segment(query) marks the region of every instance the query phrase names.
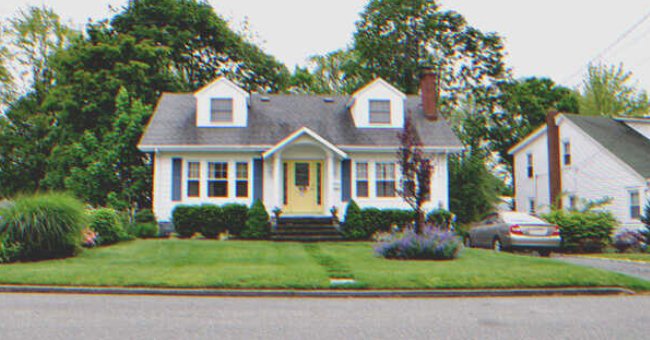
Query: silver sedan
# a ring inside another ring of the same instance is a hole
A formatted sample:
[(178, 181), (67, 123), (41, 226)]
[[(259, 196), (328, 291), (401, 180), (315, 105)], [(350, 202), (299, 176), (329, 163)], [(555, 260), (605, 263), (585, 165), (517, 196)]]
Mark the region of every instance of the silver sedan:
[(489, 215), (476, 226), (470, 229), (465, 242), (467, 247), (475, 247), (490, 248), (496, 251), (507, 250), (521, 250), (525, 249), (538, 251), (543, 256), (548, 256), (553, 251), (559, 249), (561, 240), (558, 226), (549, 223), (537, 217), (528, 214), (516, 212), (502, 212)]

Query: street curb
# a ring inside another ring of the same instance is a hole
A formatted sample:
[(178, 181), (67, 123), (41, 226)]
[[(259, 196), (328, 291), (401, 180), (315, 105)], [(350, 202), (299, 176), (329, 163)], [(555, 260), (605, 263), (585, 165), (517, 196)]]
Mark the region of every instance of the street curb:
[(616, 287), (575, 288), (521, 289), (453, 289), (431, 290), (278, 290), (196, 289), (127, 288), (115, 287), (85, 287), (51, 286), (0, 285), (0, 293), (32, 293), (55, 294), (82, 294), (105, 295), (137, 295), (170, 296), (219, 297), (292, 297), (315, 298), (437, 298), (460, 297), (520, 297), (543, 296), (613, 295), (635, 295), (632, 290)]

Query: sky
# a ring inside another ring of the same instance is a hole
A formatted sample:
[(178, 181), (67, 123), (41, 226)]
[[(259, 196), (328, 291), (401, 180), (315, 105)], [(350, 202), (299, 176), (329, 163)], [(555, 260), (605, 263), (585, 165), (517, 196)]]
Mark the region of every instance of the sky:
[[(580, 84), (589, 61), (611, 64), (623, 63), (625, 69), (632, 71), (638, 86), (650, 92), (650, 17), (617, 44), (611, 47), (621, 36), (650, 12), (650, 0), (542, 0), (441, 0), (442, 8), (460, 12), (470, 24), (485, 32), (497, 32), (504, 38), (507, 52), (507, 63), (516, 78), (535, 76), (549, 77), (560, 84), (574, 88)], [(217, 12), (237, 30), (246, 19), (264, 50), (292, 68), (296, 65), (305, 65), (309, 56), (324, 53), (350, 45), (357, 20), (367, 0), (209, 0)], [(46, 5), (53, 8), (67, 22), (80, 29), (89, 19), (98, 20), (111, 16), (110, 7), (119, 9), (127, 0), (1, 0), (0, 5), (0, 18), (5, 19), (28, 5)]]

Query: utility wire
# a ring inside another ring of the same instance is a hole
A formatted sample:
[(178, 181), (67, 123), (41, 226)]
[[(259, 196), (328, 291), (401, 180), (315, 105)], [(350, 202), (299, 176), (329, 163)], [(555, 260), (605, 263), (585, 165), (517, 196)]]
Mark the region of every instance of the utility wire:
[[(650, 19), (650, 11), (648, 11), (643, 17), (628, 29), (619, 36), (614, 42), (609, 45), (594, 57), (587, 62), (587, 66), (600, 59), (624, 40), (639, 27), (647, 20)], [(583, 71), (584, 67), (583, 65), (579, 70), (564, 79), (561, 83), (565, 83), (568, 81), (573, 79)]]

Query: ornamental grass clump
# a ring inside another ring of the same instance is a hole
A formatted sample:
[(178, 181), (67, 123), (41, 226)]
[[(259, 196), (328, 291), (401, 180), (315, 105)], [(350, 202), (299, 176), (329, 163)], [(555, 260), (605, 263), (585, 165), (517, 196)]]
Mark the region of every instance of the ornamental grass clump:
[(4, 244), (20, 250), (19, 254), (13, 254), (13, 260), (35, 260), (73, 256), (79, 252), (82, 241), (82, 230), (87, 222), (83, 204), (78, 200), (70, 195), (59, 193), (45, 193), (15, 198), (11, 206), (2, 210), (2, 220), (0, 220), (0, 235), (4, 240)]
[(392, 238), (375, 246), (375, 250), (377, 254), (388, 259), (413, 260), (451, 260), (457, 257), (462, 247), (462, 242), (453, 232), (445, 231), (429, 227), (424, 229), (420, 234), (416, 234), (413, 230), (407, 230), (402, 233), (395, 233)]

